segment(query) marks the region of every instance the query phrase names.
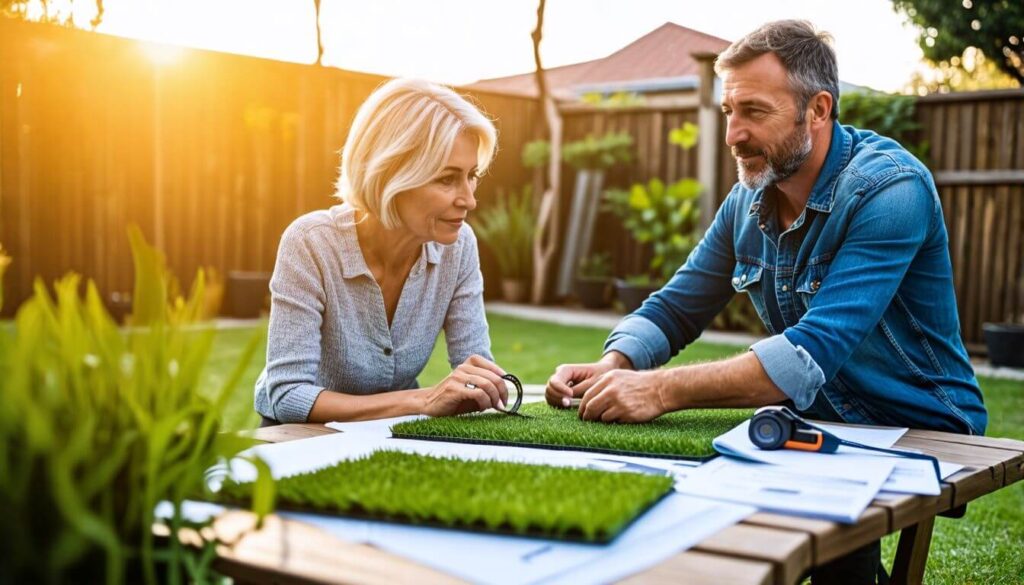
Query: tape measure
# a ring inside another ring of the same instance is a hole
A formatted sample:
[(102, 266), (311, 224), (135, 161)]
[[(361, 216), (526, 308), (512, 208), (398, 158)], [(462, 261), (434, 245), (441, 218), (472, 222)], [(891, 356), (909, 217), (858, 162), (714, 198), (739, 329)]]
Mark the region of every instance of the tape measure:
[(938, 461), (935, 457), (925, 454), (875, 447), (841, 439), (835, 435), (808, 422), (785, 406), (769, 406), (758, 409), (750, 421), (748, 432), (751, 442), (759, 448), (765, 450), (791, 449), (804, 451), (824, 453), (835, 453), (840, 445), (907, 458), (927, 460), (931, 462), (937, 477), (941, 480), (941, 474)]

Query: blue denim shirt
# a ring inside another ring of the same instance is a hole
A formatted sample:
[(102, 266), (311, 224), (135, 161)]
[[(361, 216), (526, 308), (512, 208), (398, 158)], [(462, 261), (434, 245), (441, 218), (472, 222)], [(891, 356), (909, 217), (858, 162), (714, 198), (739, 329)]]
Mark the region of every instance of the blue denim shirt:
[(604, 348), (624, 353), (638, 370), (661, 366), (698, 336), (736, 292), (748, 294), (771, 336), (751, 346), (768, 375), (800, 411), (813, 416), (853, 423), (906, 426), (981, 435), (987, 426), (987, 412), (961, 337), (944, 219), (934, 181), (926, 167), (890, 138), (834, 123), (829, 153), (801, 216), (781, 234), (776, 226), (774, 190), (750, 190), (737, 183), (725, 200), (705, 236), (669, 282), (615, 328)]

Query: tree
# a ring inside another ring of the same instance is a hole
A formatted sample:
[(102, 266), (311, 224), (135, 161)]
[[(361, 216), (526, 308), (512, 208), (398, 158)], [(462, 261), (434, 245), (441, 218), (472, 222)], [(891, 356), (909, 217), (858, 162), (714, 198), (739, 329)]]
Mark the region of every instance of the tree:
[(927, 68), (913, 73), (905, 91), (911, 94), (922, 95), (962, 91), (973, 91), (1017, 88), (1021, 85), (975, 47), (967, 47), (962, 57), (953, 57), (948, 60), (930, 64)]
[(544, 113), (542, 118), (545, 132), (550, 147), (548, 165), (548, 186), (540, 198), (537, 227), (534, 237), (534, 277), (532, 295), (532, 301), (537, 304), (542, 303), (547, 295), (550, 284), (549, 274), (552, 265), (556, 260), (555, 254), (558, 243), (560, 184), (560, 170), (562, 123), (554, 99), (549, 95), (540, 53), (544, 15), (546, 0), (539, 0), (536, 29), (531, 34), (535, 64), (535, 77), (538, 88), (538, 99)]
[(1019, 0), (963, 0), (958, 3), (947, 0), (893, 0), (894, 8), (920, 29), (919, 43), (926, 58), (934, 62), (950, 61), (954, 58), (960, 58), (968, 47), (975, 47), (1004, 72), (1024, 86), (1024, 4)]
[(314, 0), (316, 34), (317, 40), (317, 54), (316, 65), (322, 65), (322, 60), (324, 49), (322, 40), (321, 15), (321, 0)]

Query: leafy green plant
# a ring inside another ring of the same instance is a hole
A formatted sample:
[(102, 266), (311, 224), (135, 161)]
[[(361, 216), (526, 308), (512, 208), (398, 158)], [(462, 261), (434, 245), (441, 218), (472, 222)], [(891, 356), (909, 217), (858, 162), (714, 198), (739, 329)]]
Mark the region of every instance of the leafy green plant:
[(581, 259), (579, 265), (578, 276), (582, 278), (593, 279), (611, 279), (612, 273), (611, 256), (606, 252), (597, 252)]
[[(697, 242), (700, 215), (699, 200), (702, 189), (700, 183), (691, 178), (684, 178), (668, 185), (657, 177), (645, 183), (635, 183), (629, 190), (609, 189), (604, 192), (604, 209), (613, 213), (621, 219), (624, 226), (637, 242), (651, 245), (654, 252), (644, 284), (656, 286), (668, 280), (685, 260)], [(692, 148), (697, 142), (699, 135), (698, 126), (687, 122), (669, 132), (669, 142), (685, 149)]]
[(606, 94), (599, 92), (592, 92), (584, 93), (580, 98), (581, 103), (600, 108), (611, 109), (619, 108), (634, 107), (643, 105), (646, 101), (642, 95), (635, 92), (622, 91), (618, 91), (610, 94)]
[(666, 414), (649, 423), (622, 425), (580, 420), (575, 409), (556, 409), (544, 403), (524, 404), (520, 411), (532, 418), (508, 416), (500, 413), (478, 414), (418, 420), (397, 424), (391, 428), (393, 436), (410, 438), (459, 439), (485, 443), (494, 442), (546, 447), (567, 448), (679, 458), (706, 458), (714, 455), (712, 440), (751, 416), (753, 411), (726, 409), (690, 410)]
[[(612, 539), (634, 519), (673, 488), (669, 477), (494, 461), (472, 461), (378, 450), (367, 457), (347, 461), (316, 471), (283, 478), (277, 481), (278, 501), (282, 508), (335, 512), (346, 515), (475, 530), (603, 542)], [(223, 497), (231, 501), (248, 501), (252, 485), (227, 482), (222, 489)]]
[[(188, 297), (168, 296), (173, 283), (161, 254), (145, 242), (138, 229), (128, 231), (135, 264), (134, 310), (130, 328), (122, 331), (107, 313), (95, 283), (88, 281), (82, 297), (80, 276), (69, 275), (56, 282), (53, 294), (37, 279), (33, 296), (18, 309), (13, 329), (0, 331), (0, 379), (4, 385), (0, 406), (0, 509), (6, 511), (0, 539), (0, 582), (148, 582), (181, 582), (205, 579), (209, 554), (201, 563), (173, 537), (158, 542), (153, 535), (154, 509), (159, 502), (170, 501), (175, 510), (169, 526), (173, 535), (184, 525), (177, 507), (184, 498), (203, 492), (205, 471), (224, 457), (231, 457), (253, 442), (236, 435), (219, 433), (220, 416), (260, 338), (256, 335), (246, 347), (244, 358), (211, 400), (200, 390), (198, 380), (216, 330), (194, 324), (203, 309), (205, 278), (200, 271)], [(261, 468), (258, 513), (270, 510), (272, 485), (266, 467)]]
[(603, 136), (599, 137), (588, 135), (583, 139), (565, 144), (562, 148), (562, 160), (578, 170), (607, 169), (619, 163), (625, 163), (632, 160), (633, 137), (627, 132), (609, 132)]
[(537, 140), (526, 143), (523, 147), (521, 157), (523, 166), (527, 168), (535, 168), (543, 166), (547, 164), (550, 157), (551, 146), (549, 142), (545, 140)]
[(913, 140), (921, 128), (914, 115), (917, 98), (913, 96), (860, 92), (843, 93), (840, 98), (840, 117), (843, 124), (847, 124), (863, 129), (868, 129), (897, 141), (921, 161), (927, 161), (930, 144), (925, 140), (917, 141)]
[(646, 184), (634, 184), (630, 190), (610, 189), (604, 193), (605, 209), (621, 218), (624, 226), (638, 243), (651, 244), (654, 254), (649, 266), (649, 275), (654, 282), (666, 281), (684, 261), (696, 244), (698, 223), (700, 214), (699, 199), (702, 187), (695, 179), (685, 178), (666, 186), (660, 179), (654, 178)]
[(514, 191), (506, 196), (501, 191), (495, 204), (479, 213), (474, 225), (477, 236), (486, 243), (496, 256), (503, 278), (524, 280), (529, 278), (532, 273), (532, 248), (536, 221), (531, 186), (524, 186), (518, 194)]

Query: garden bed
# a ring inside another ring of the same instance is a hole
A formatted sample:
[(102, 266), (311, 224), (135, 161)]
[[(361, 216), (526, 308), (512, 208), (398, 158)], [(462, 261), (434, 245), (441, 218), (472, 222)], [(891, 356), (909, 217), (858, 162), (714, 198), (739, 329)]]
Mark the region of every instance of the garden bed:
[(576, 409), (556, 409), (544, 403), (525, 404), (519, 411), (526, 417), (510, 416), (499, 413), (472, 414), (455, 417), (434, 418), (401, 423), (392, 427), (392, 435), (397, 438), (435, 440), (562, 449), (572, 449), (617, 454), (706, 461), (715, 455), (712, 440), (750, 417), (754, 411), (747, 409), (690, 410), (666, 414), (651, 422), (642, 424), (612, 424), (579, 420)]
[[(364, 458), (342, 462), (320, 470), (279, 479), (276, 483), (277, 509), (334, 513), (351, 517), (488, 532), (598, 543), (610, 541), (672, 489), (671, 477), (492, 461), (469, 461), (380, 450)], [(249, 502), (253, 484), (226, 482), (221, 493), (221, 500), (234, 503)]]

